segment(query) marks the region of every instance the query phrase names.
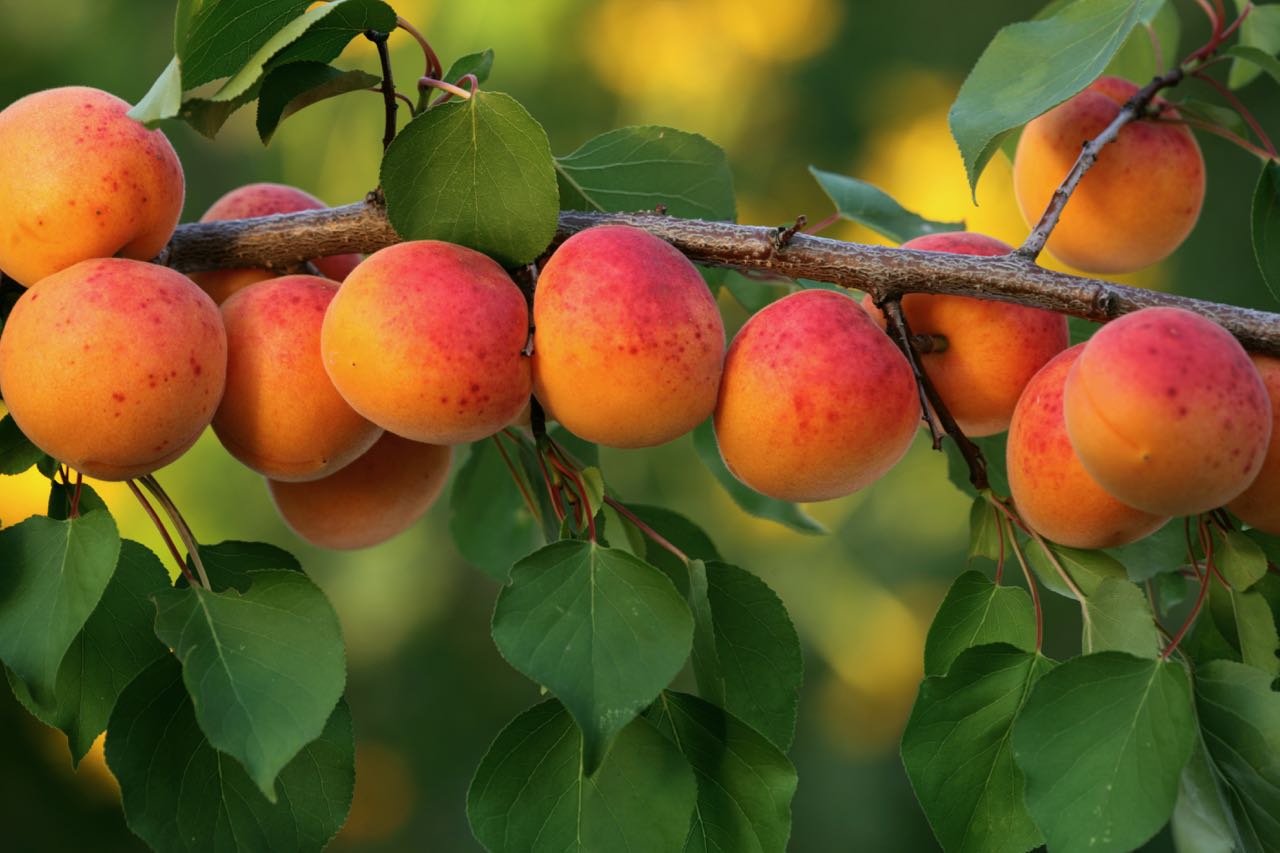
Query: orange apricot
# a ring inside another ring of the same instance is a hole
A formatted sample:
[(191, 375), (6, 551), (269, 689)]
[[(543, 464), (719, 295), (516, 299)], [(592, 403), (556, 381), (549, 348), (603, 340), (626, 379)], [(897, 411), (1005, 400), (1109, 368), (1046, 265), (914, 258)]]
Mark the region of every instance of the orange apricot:
[(508, 425), (528, 402), (532, 386), (530, 362), (522, 353), (528, 338), (528, 308), (519, 288), (496, 262), (477, 251), (438, 241), (416, 241), (397, 244), (374, 253), (354, 270), (331, 303), (322, 326), (321, 347), (325, 368), (338, 391), (358, 413), (389, 431), (416, 441), (451, 445), (483, 439)]
[(736, 335), (727, 354), (714, 421), (719, 450), (730, 471), (745, 484), (767, 496), (794, 501), (819, 501), (843, 496), (869, 485), (896, 464), (909, 448), (922, 414), (910, 365), (890, 339), (850, 297), (832, 291), (807, 290), (782, 298), (755, 314)]
[(450, 447), (418, 443), (387, 432), (364, 454), (347, 466), (320, 480), (290, 483), (268, 480), (269, 490), (283, 519), (296, 534), (310, 543), (327, 549), (346, 550), (371, 547), (404, 532), (419, 520), (439, 496), (446, 481), (452, 454)]
[(570, 237), (555, 252), (540, 274), (534, 300), (535, 347), (533, 365), (536, 396), (552, 418), (579, 437), (608, 446), (631, 448), (659, 445), (684, 435), (713, 413), (724, 355), (725, 333), (715, 300), (694, 265), (672, 246), (643, 230), (629, 226), (607, 225), (590, 228)]
[(1065, 546), (1086, 549), (1113, 547), (1140, 540), (1158, 529), (1169, 519), (1127, 506), (1107, 492), (1086, 472), (1068, 438), (1063, 411), (1063, 390), (1069, 370), (1083, 350), (1083, 343), (1054, 356), (1028, 383), (1012, 416), (1007, 445), (1007, 470), (1012, 497), (1023, 520), (1043, 536)]
[(211, 421), (224, 391), (227, 356), (226, 336), (217, 307), (189, 278), (164, 267), (123, 258), (84, 261), (43, 279), (20, 297), (0, 337), (0, 390), (17, 425), (40, 449), (85, 475), (104, 480), (125, 480), (150, 473), (184, 454)]
[(1259, 473), (1252, 483), (1243, 493), (1227, 504), (1228, 508), (1247, 524), (1272, 535), (1280, 536), (1280, 358), (1255, 354), (1251, 356), (1267, 390), (1272, 410), (1272, 429), (1270, 442)]
[(325, 313), (338, 290), (338, 284), (315, 276), (291, 275), (255, 283), (227, 300), (221, 309), (228, 340), (226, 392), (211, 425), (226, 450), (248, 467), (274, 480), (297, 481), (318, 479), (335, 472), (366, 452), (384, 431), (352, 410), (334, 387), (323, 366), (320, 347), (321, 329)]
[[(327, 208), (324, 202), (303, 190), (287, 185), (272, 183), (253, 183), (230, 191), (214, 202), (201, 218), (202, 222), (247, 218)], [(259, 268), (217, 270), (193, 273), (191, 276), (219, 305), (236, 292), (251, 284), (273, 277), (277, 273)], [(312, 263), (322, 276), (341, 283), (362, 259), (358, 254), (343, 254), (314, 259)]]
[[(1047, 249), (1070, 266), (1097, 273), (1118, 273), (1136, 270), (1164, 259), (1184, 241), (1198, 220), (1205, 191), (1205, 167), (1199, 146), (1188, 127), (1143, 119), (1126, 124), (1080, 181), (1047, 242)], [(1018, 142), (1013, 169), (1014, 188), (1021, 211), (1029, 223), (1037, 222), (1079, 155), (1083, 144), (1105, 130), (1139, 86), (1116, 77), (1101, 77), (1083, 91), (1027, 124)]]
[(83, 260), (116, 256), (144, 260), (155, 257), (171, 238), (185, 199), (183, 171), (171, 144), (160, 131), (150, 131), (126, 115), (129, 105), (111, 94), (87, 87), (63, 87), (30, 94), (0, 111), (0, 258), (0, 270), (26, 286)]
[(1121, 502), (1154, 514), (1173, 516), (1194, 514), (1222, 506), (1244, 492), (1260, 471), (1271, 435), (1272, 410), (1263, 381), (1237, 339), (1213, 321), (1184, 309), (1163, 307), (1140, 310), (1108, 323), (1088, 342), (1068, 373), (1064, 394), (1065, 419), (1069, 438), (1087, 472)]

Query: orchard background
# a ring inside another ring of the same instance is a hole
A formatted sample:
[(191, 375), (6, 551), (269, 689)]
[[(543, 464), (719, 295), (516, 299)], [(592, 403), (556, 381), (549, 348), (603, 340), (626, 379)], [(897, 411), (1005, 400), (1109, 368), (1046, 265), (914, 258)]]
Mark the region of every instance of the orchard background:
[[(590, 137), (625, 124), (659, 124), (704, 134), (725, 149), (733, 170), (740, 223), (783, 224), (804, 213), (814, 222), (830, 213), (830, 202), (807, 172), (809, 164), (872, 182), (924, 217), (954, 222), (1018, 245), (1027, 231), (1013, 198), (1008, 161), (998, 154), (981, 178), (974, 207), (945, 116), (963, 77), (997, 29), (1033, 11), (1021, 0), (884, 4), (851, 0), (646, 0), (439, 3), (431, 0), (396, 0), (395, 9), (427, 33), (444, 60), (492, 47), (497, 58), (487, 89), (512, 93), (547, 129), (554, 154), (566, 154)], [(602, 464), (611, 485), (632, 502), (667, 505), (711, 532), (725, 560), (757, 572), (784, 598), (804, 645), (805, 673), (793, 759), (801, 780), (793, 805), (791, 851), (917, 851), (937, 848), (903, 771), (897, 745), (921, 679), (924, 637), (938, 604), (965, 562), (969, 499), (948, 480), (946, 456), (932, 452), (923, 431), (908, 458), (873, 487), (848, 498), (805, 508), (831, 535), (815, 537), (742, 512), (699, 464), (688, 438), (645, 452), (604, 450)], [(231, 461), (210, 432), (162, 478), (202, 540), (245, 539), (276, 543), (296, 553), (338, 610), (348, 646), (348, 699), (356, 725), (359, 781), (350, 820), (330, 850), (477, 850), (463, 807), (467, 784), (496, 731), (539, 698), (536, 686), (501, 661), (488, 630), (497, 584), (462, 560), (450, 539), (448, 493), (412, 531), (381, 547), (345, 555), (311, 548), (282, 527), (258, 476)], [(187, 171), (186, 222), (228, 189), (256, 180), (299, 185), (334, 205), (358, 200), (377, 183), (383, 104), (373, 93), (325, 101), (291, 118), (265, 149), (256, 138), (251, 109), (235, 115), (213, 142), (174, 121), (164, 126)], [(136, 102), (172, 54), (172, 0), (65, 0), (42, 4), (0, 0), (0, 105), (53, 85), (89, 84)], [(100, 748), (73, 774), (60, 733), (40, 725), (0, 689), (0, 815), (6, 849), (145, 850), (126, 828)], [(1209, 180), (1203, 212), (1194, 234), (1171, 259), (1118, 281), (1273, 311), (1278, 307), (1260, 280), (1249, 243), (1249, 200), (1257, 175), (1257, 161), (1213, 136), (1200, 135)], [(0, 482), (0, 519), (7, 526), (45, 508), (49, 482), (34, 470)], [(1061, 659), (1078, 650), (1077, 605), (1046, 594), (1046, 654)], [(163, 554), (163, 544), (122, 484), (101, 485), (123, 534)], [(740, 323), (765, 285), (737, 283), (719, 294), (730, 336)], [(1172, 1), (1181, 31), (1173, 57), (1204, 41), (1207, 25), (1192, 3)], [(417, 45), (400, 33), (389, 40), (397, 78), (408, 92), (422, 62)], [(1261, 82), (1239, 93), (1266, 128), (1280, 127), (1280, 100)], [(378, 61), (372, 43), (357, 38), (338, 64), (375, 71)], [(842, 221), (823, 235), (862, 242), (887, 242), (865, 228)], [(1172, 850), (1166, 830), (1143, 849)]]

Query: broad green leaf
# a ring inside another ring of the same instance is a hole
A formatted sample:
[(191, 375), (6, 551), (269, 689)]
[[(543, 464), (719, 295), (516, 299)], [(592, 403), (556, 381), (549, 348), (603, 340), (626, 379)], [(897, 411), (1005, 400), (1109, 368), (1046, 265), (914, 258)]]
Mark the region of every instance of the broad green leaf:
[[(544, 542), (541, 529), (516, 485), (494, 439), (471, 444), (467, 459), (456, 475), (451, 493), (449, 527), (455, 544), (464, 558), (501, 583), (507, 582), (511, 568), (518, 560), (535, 550)], [(535, 481), (534, 489), (541, 485)]]
[[(1235, 59), (1229, 78), (1236, 76), (1236, 69), (1240, 68), (1246, 83), (1252, 80), (1259, 71), (1265, 71), (1275, 82), (1280, 83), (1280, 59), (1264, 50), (1256, 47), (1236, 45), (1221, 52)], [(1238, 83), (1237, 88), (1245, 83)], [(1251, 64), (1254, 68), (1250, 69)]]
[(598, 851), (632, 851), (650, 853), (677, 853), (682, 852), (697, 798), (696, 783), (689, 762), (644, 719), (634, 720), (621, 730), (605, 762), (590, 776), (583, 775), (584, 760), (581, 735), (569, 713), (557, 701), (547, 701), (521, 714), (498, 735), (479, 766), (467, 795), (467, 815), (474, 835), (489, 853), (594, 853)]
[(1024, 651), (1032, 651), (1035, 646), (1036, 631), (1034, 610), (1029, 594), (1019, 587), (998, 586), (978, 571), (967, 571), (956, 579), (939, 608), (926, 637), (924, 653), (924, 671), (927, 676), (941, 676), (946, 674), (957, 657), (969, 648), (996, 643), (1004, 643)]
[(11, 416), (5, 415), (0, 421), (0, 475), (16, 475), (31, 469), (45, 454), (27, 439)]
[[(1180, 59), (1179, 44), (1181, 33), (1181, 23), (1176, 4), (1168, 0), (1164, 0), (1149, 20), (1140, 21), (1108, 64), (1103, 73), (1110, 76), (1118, 76), (1142, 85), (1158, 74), (1162, 73)], [(1157, 42), (1159, 46), (1158, 55), (1156, 49)]]
[(811, 165), (808, 170), (835, 205), (838, 214), (844, 219), (859, 223), (900, 244), (924, 235), (963, 230), (964, 222), (944, 222), (928, 220), (904, 208), (888, 194), (872, 184), (836, 173), (821, 170)]
[(795, 730), (798, 692), (803, 676), (803, 661), (799, 638), (782, 601), (762, 579), (740, 568), (720, 562), (704, 563), (696, 560), (691, 564), (692, 588), (691, 602), (695, 617), (693, 664), (700, 694), (748, 724), (783, 751), (790, 747)]
[(137, 674), (168, 652), (153, 634), (154, 608), (151, 596), (169, 587), (169, 578), (158, 558), (141, 544), (126, 540), (122, 545), (116, 569), (91, 616), (72, 643), (59, 668), (53, 702), (38, 703), (22, 683), (10, 674), (10, 684), (22, 704), (43, 722), (64, 732), (67, 736), (73, 764), (78, 764), (105, 728), (117, 698)]
[(221, 78), (234, 75), (277, 33), (302, 14), (311, 3), (305, 0), (179, 0), (175, 20), (175, 51), (181, 65), (183, 87), (189, 90)]
[(532, 262), (550, 244), (558, 223), (558, 195), (552, 157), (545, 131), (513, 97), (481, 90), (468, 99), (451, 101), (421, 114), (403, 128), (385, 154), (380, 172), (389, 218), (397, 233), (406, 240), (437, 239), (464, 245), (492, 256), (506, 267)]
[[(257, 573), (280, 570), (298, 572), (302, 570), (297, 558), (285, 550), (271, 544), (240, 541), (226, 541), (213, 545), (200, 545), (200, 553), (204, 567), (215, 592), (222, 592), (232, 588), (242, 593), (248, 589)], [(180, 586), (185, 584), (185, 579), (178, 580)], [(194, 569), (188, 559), (188, 565)]]
[(617, 129), (593, 138), (572, 153), (555, 159), (561, 206), (567, 209), (618, 212), (650, 210), (664, 204), (670, 216), (732, 222), (737, 217), (732, 175), (725, 151), (704, 137), (666, 127), (638, 126)]
[(344, 823), (352, 798), (355, 779), (355, 752), (350, 713), (344, 701), (336, 706), (317, 738), (308, 743), (282, 771), (276, 783), (280, 798), (274, 805), (265, 798), (237, 761), (212, 747), (201, 731), (177, 661), (167, 654), (147, 668), (122, 692), (109, 721), (106, 748), (107, 765), (120, 784), (124, 811), (130, 829), (160, 853), (193, 853), (200, 850), (221, 853), (313, 853), (322, 849)]
[(1013, 728), (1014, 757), (1025, 778), (1026, 804), (1051, 851), (1129, 851), (1142, 845), (1168, 821), (1175, 803), (1180, 775), (1195, 745), (1195, 722), (1186, 672), (1180, 664), (1136, 657), (1120, 652), (1104, 652), (1068, 660), (1038, 682)]
[(144, 95), (128, 112), (129, 117), (150, 127), (154, 127), (161, 120), (177, 116), (181, 110), (183, 98), (183, 88), (182, 69), (178, 57), (175, 55)]
[(1238, 844), (1233, 822), (1230, 816), (1216, 777), (1216, 773), (1211, 767), (1204, 744), (1199, 741), (1180, 778), (1178, 797), (1171, 820), (1170, 828), (1176, 849), (1182, 853), (1235, 853)]
[[(1255, 50), (1265, 56), (1274, 56), (1280, 52), (1280, 5), (1272, 4), (1256, 4), (1240, 27), (1237, 48), (1242, 47)], [(1227, 83), (1232, 88), (1240, 88), (1253, 80), (1260, 72), (1260, 66), (1256, 63), (1249, 63), (1234, 61), (1228, 75)], [(1240, 0), (1236, 0), (1237, 11), (1243, 10), (1243, 4)], [(1229, 55), (1238, 55), (1234, 49), (1229, 51)]]
[(259, 92), (256, 125), (260, 138), (264, 144), (269, 142), (282, 121), (304, 108), (325, 99), (379, 85), (380, 77), (361, 70), (342, 70), (321, 62), (295, 62), (284, 65), (269, 72), (264, 78)]
[(693, 443), (699, 458), (738, 506), (750, 515), (774, 521), (802, 533), (826, 533), (825, 528), (811, 518), (796, 504), (768, 497), (753, 490), (736, 479), (725, 465), (718, 448), (711, 420), (706, 420), (693, 431)]
[(1196, 680), (1196, 705), (1205, 742), (1211, 759), (1224, 780), (1228, 800), (1246, 851), (1280, 852), (1280, 694), (1273, 689), (1270, 675), (1234, 662), (1216, 661), (1198, 668)]
[(1274, 299), (1280, 300), (1280, 162), (1269, 161), (1264, 163), (1253, 196), (1251, 214), (1251, 236), (1255, 257), (1264, 282)]
[(1244, 533), (1234, 530), (1225, 533), (1215, 532), (1213, 536), (1214, 542), (1214, 558), (1216, 566), (1233, 589), (1243, 591), (1252, 586), (1267, 573), (1267, 558), (1259, 544)]
[(1083, 90), (1102, 73), (1139, 21), (1151, 19), (1165, 0), (1077, 0), (1046, 19), (1015, 23), (1000, 30), (982, 54), (962, 86), (949, 114), (951, 130), (962, 154), (970, 185), (976, 192), (977, 181), (1006, 134)]
[[(991, 490), (998, 494), (1006, 495), (1010, 493), (1006, 468), (1007, 444), (1007, 434), (1003, 433), (994, 436), (970, 438), (982, 452), (987, 464), (987, 473)], [(968, 466), (953, 441), (947, 438), (943, 444), (948, 460), (948, 478), (965, 494), (973, 496), (977, 494), (970, 483)]]
[(1166, 615), (1187, 598), (1189, 586), (1188, 579), (1180, 573), (1164, 573), (1155, 577), (1152, 581), (1160, 608), (1161, 615)]
[(276, 777), (304, 745), (319, 737), (343, 690), (346, 675), (344, 649), (338, 619), (326, 597), (303, 573), (288, 571), (256, 571), (246, 591), (211, 592), (200, 588), (172, 589), (156, 596), (156, 633), (182, 662), (183, 676), (202, 730), (215, 748), (239, 760), (268, 799), (276, 802)]
[(177, 115), (197, 132), (210, 139), (215, 138), (228, 119), (243, 106), (255, 99), (259, 90), (256, 84), (251, 90), (231, 100), (221, 101), (205, 98), (188, 98), (183, 101)]
[(598, 767), (615, 735), (640, 713), (682, 668), (692, 646), (693, 620), (687, 605), (661, 571), (623, 551), (603, 548), (591, 542), (568, 540), (552, 544), (522, 559), (512, 570), (511, 582), (499, 595), (492, 623), (493, 639), (506, 660), (516, 669), (545, 687), (561, 700), (583, 730), (583, 748), (588, 775)]
[(1013, 759), (1010, 735), (1035, 683), (1053, 668), (1053, 663), (1039, 654), (999, 644), (967, 649), (955, 660), (946, 676), (927, 677), (921, 688), (902, 739), (902, 759), (912, 785), (933, 830), (945, 850), (1020, 853), (1039, 845), (1042, 839), (1023, 802), (1023, 776)]
[(1259, 591), (1243, 593), (1231, 591), (1230, 598), (1234, 619), (1236, 643), (1240, 651), (1240, 659), (1245, 664), (1259, 669), (1275, 677), (1280, 677), (1280, 638), (1270, 605)]
[[(1126, 569), (1119, 561), (1102, 551), (1089, 551), (1071, 548), (1047, 542), (1048, 548), (1056, 561), (1086, 597), (1094, 594), (1104, 579), (1127, 580)], [(1047, 588), (1066, 597), (1075, 597), (1044, 548), (1034, 541), (1030, 541), (1023, 547), (1032, 568)]]
[(444, 74), (444, 81), (456, 83), (467, 74), (475, 75), (478, 84), (485, 83), (491, 72), (494, 59), (494, 52), (491, 48), (481, 52), (464, 55), (453, 62)]
[[(1241, 661), (1239, 637), (1235, 620), (1235, 604), (1232, 591), (1222, 588), (1210, 581), (1207, 602), (1196, 619), (1192, 632), (1181, 644), (1180, 650), (1191, 657), (1197, 665), (1220, 659)], [(1198, 594), (1199, 582), (1195, 584)]]
[(115, 569), (122, 544), (114, 521), (108, 511), (98, 510), (64, 522), (39, 515), (0, 532), (0, 566), (4, 569), (0, 582), (0, 658), (43, 704), (54, 701), (57, 672), (66, 653), (96, 607)]
[(983, 495), (975, 498), (970, 510), (969, 523), (969, 546), (967, 563), (971, 562), (974, 557), (981, 557), (996, 561), (1008, 555), (1008, 543), (1003, 541), (1005, 526), (998, 509)]
[(688, 694), (664, 691), (646, 718), (675, 745), (692, 766), (697, 782), (697, 802), (684, 851), (739, 851), (743, 853), (784, 853), (791, 830), (791, 801), (797, 786), (797, 772), (783, 752), (756, 730), (715, 705)]
[(1162, 574), (1177, 572), (1189, 564), (1188, 559), (1185, 529), (1182, 519), (1175, 519), (1152, 534), (1134, 543), (1104, 550), (1123, 564), (1130, 579), (1137, 582), (1147, 580)]
[(1127, 652), (1138, 657), (1155, 657), (1160, 649), (1160, 641), (1150, 603), (1140, 589), (1130, 581), (1107, 577), (1103, 579), (1085, 599), (1085, 607), (1088, 618), (1083, 627), (1082, 650), (1085, 655), (1105, 651)]
[[(50, 493), (47, 505), (47, 513), (50, 518), (61, 521), (67, 520), (70, 516), (71, 505), (76, 491), (76, 485), (64, 483), (60, 480), (53, 480), (51, 484)], [(79, 515), (85, 515), (95, 510), (107, 510), (107, 505), (93, 488), (83, 482), (79, 488), (80, 494), (77, 510)]]
[[(706, 533), (687, 518), (664, 507), (644, 505), (628, 505), (628, 509), (644, 523), (685, 554), (689, 559), (707, 561), (720, 561), (721, 557), (714, 544)], [(672, 581), (683, 597), (688, 597), (690, 588), (690, 570), (680, 559), (658, 543), (646, 538), (643, 554), (646, 561), (662, 570)]]

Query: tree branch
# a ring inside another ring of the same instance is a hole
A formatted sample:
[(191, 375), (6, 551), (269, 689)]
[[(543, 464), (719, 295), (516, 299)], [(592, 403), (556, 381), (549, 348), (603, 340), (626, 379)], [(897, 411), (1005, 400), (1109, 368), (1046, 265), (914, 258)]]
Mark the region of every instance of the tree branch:
[[(565, 211), (560, 214), (557, 242), (591, 226), (609, 223), (634, 225), (666, 240), (697, 263), (824, 281), (866, 292), (879, 301), (910, 292), (962, 295), (1020, 304), (1101, 322), (1147, 307), (1164, 306), (1184, 308), (1208, 317), (1235, 334), (1248, 349), (1280, 356), (1280, 315), (1051, 271), (1018, 254), (993, 257), (958, 255), (849, 243), (797, 232), (782, 250), (775, 249), (777, 229), (645, 214), (612, 214)], [(375, 196), (366, 201), (335, 208), (249, 219), (184, 224), (156, 261), (183, 271), (244, 267), (278, 268), (333, 254), (371, 252), (400, 241)]]

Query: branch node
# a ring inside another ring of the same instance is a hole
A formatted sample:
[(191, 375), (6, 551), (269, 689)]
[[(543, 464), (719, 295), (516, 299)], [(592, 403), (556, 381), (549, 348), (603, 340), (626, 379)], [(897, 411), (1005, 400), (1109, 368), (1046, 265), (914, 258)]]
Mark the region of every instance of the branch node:
[(780, 226), (776, 227), (772, 240), (773, 251), (778, 254), (785, 249), (797, 232), (804, 228), (807, 223), (807, 217), (803, 214), (799, 214), (793, 224), (789, 226)]

